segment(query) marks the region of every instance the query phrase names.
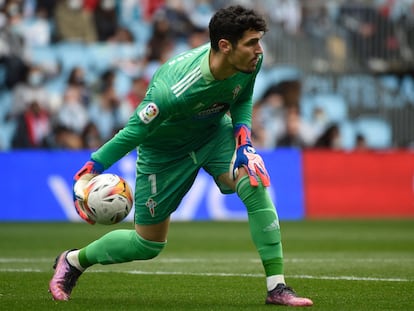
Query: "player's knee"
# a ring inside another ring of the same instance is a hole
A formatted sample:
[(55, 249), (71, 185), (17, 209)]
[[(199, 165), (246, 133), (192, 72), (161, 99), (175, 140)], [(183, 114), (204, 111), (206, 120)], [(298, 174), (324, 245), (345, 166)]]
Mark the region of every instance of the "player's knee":
[(162, 242), (150, 241), (143, 238), (140, 235), (136, 234), (136, 247), (139, 252), (140, 255), (138, 259), (142, 260), (146, 260), (154, 258), (158, 256), (164, 248), (166, 244), (166, 242)]
[(218, 185), (220, 189), (221, 192), (225, 194), (230, 193), (234, 193), (235, 191), (236, 185), (236, 181), (231, 178), (230, 177), (229, 173), (228, 172), (223, 174), (218, 177)]
[(143, 257), (144, 260), (151, 259), (155, 258), (156, 257), (160, 254), (164, 247), (164, 245), (160, 246), (158, 246), (154, 248), (155, 247), (148, 248), (148, 250)]

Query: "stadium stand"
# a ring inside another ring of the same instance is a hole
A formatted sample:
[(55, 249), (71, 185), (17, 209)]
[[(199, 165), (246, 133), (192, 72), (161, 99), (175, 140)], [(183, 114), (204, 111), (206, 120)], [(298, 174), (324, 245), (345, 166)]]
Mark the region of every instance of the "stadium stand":
[[(406, 16), (412, 18), (414, 12), (402, 2), (378, 3), (357, 6), (339, 1), (314, 3), (289, 1), (291, 11), (285, 9), (285, 1), (276, 0), (269, 8), (269, 1), (257, 1), (254, 5), (268, 17), (270, 30), (263, 40), (265, 55), (263, 67), (257, 78), (253, 99), (256, 104), (270, 87), (279, 85), (287, 81), (297, 81), (301, 88), (298, 103), (301, 115), (305, 121), (311, 121), (315, 107), (324, 111), (328, 122), (337, 122), (342, 133), (343, 148), (351, 150), (355, 145), (355, 135), (364, 131), (369, 145), (375, 148), (404, 147), (414, 145), (414, 122), (410, 121), (414, 116), (414, 81), (412, 73), (414, 43), (410, 24), (406, 23)], [(47, 77), (44, 87), (48, 90), (57, 110), (67, 86), (67, 77), (75, 65), (85, 69), (87, 87), (95, 97), (99, 97), (100, 78), (108, 71), (113, 71), (115, 91), (121, 100), (130, 90), (133, 79), (144, 76), (148, 80), (162, 59), (149, 60), (149, 43), (153, 38), (154, 22), (161, 23), (166, 16), (178, 16), (168, 2), (159, 1), (155, 7), (132, 1), (117, 1), (119, 28), (115, 35), (106, 41), (85, 42), (62, 39), (59, 35), (59, 26), (52, 8), (46, 17), (38, 16), (38, 9), (24, 10), (26, 1), (21, 1), (20, 18), (24, 27), (15, 29), (17, 34), (34, 20), (50, 24), (50, 42), (28, 42), (22, 54), (24, 63), (40, 65)], [(1, 88), (0, 127), (3, 142), (0, 149), (10, 149), (10, 140), (13, 135), (13, 120), (6, 119), (10, 108), (13, 104), (12, 89), (6, 87), (7, 69), (4, 62), (7, 50), (0, 48), (0, 83)], [(201, 12), (208, 15), (220, 6), (220, 1), (203, 1), (204, 8), (198, 8), (198, 1), (182, 1), (182, 8), (197, 28), (201, 26), (196, 16)], [(361, 41), (354, 32), (363, 22), (370, 23), (376, 35), (366, 41)], [(185, 37), (172, 40), (173, 48), (165, 46), (166, 55), (183, 50), (180, 46), (190, 46)], [(86, 0), (84, 10), (93, 15), (97, 4)], [(5, 26), (0, 33), (0, 47), (7, 47), (4, 34)], [(179, 25), (168, 25), (168, 19), (166, 24), (176, 34), (171, 37), (176, 38)], [(282, 16), (274, 12), (273, 4), (287, 14)], [(7, 20), (6, 9), (9, 1), (4, 1), (2, 14)], [(350, 27), (349, 22), (354, 13), (354, 28)], [(40, 9), (43, 2), (30, 0), (31, 5), (38, 3)], [(384, 16), (384, 12), (394, 12), (388, 16)], [(372, 116), (368, 121), (361, 116)], [(128, 31), (132, 39), (128, 42)], [(25, 33), (20, 33), (24, 41)], [(404, 38), (397, 34), (406, 34)]]

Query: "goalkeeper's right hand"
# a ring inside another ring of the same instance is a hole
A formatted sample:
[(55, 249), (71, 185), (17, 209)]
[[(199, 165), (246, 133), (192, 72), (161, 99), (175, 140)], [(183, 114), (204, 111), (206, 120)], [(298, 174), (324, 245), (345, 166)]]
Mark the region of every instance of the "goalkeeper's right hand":
[(84, 166), (74, 175), (73, 180), (73, 198), (76, 211), (82, 219), (91, 224), (93, 224), (96, 222), (89, 218), (85, 210), (84, 204), (85, 194), (85, 188), (88, 183), (91, 179), (97, 175), (103, 173), (104, 169), (103, 165), (93, 160), (89, 160), (91, 161), (86, 162)]

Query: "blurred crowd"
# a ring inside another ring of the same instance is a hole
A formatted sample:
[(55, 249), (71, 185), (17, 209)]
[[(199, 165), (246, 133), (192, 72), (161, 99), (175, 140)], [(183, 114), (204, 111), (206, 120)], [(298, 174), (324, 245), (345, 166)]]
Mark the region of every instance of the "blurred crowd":
[[(208, 21), (217, 8), (231, 4), (241, 4), (254, 7), (265, 15), (271, 26), (291, 35), (307, 32), (308, 36), (321, 40), (330, 28), (327, 17), (341, 12), (341, 22), (348, 31), (355, 34), (352, 40), (364, 40), (373, 33), (373, 26), (363, 23), (364, 19), (372, 21), (365, 9), (343, 10), (340, 1), (324, 3), (305, 9), (298, 0), (227, 1), (212, 0), (28, 0), (0, 0), (0, 93), (1, 99), (0, 150), (27, 148), (93, 149), (98, 147), (123, 127), (143, 97), (152, 74), (169, 57), (208, 41)], [(338, 125), (333, 124), (321, 110), (314, 110), (312, 123), (302, 119), (300, 106), (301, 84), (297, 78), (286, 81), (268, 81), (259, 87), (264, 90), (255, 101), (253, 120), (253, 136), (258, 148), (272, 149), (280, 146), (299, 147), (341, 148)], [(412, 27), (414, 0), (391, 1), (377, 0), (373, 10)], [(402, 46), (397, 43), (405, 42), (405, 57), (412, 57), (410, 48), (414, 31), (386, 38), (386, 48), (393, 50)], [(273, 49), (269, 41), (264, 41), (266, 54), (265, 71), (274, 65), (277, 55), (272, 54)], [(356, 148), (365, 148), (364, 136), (358, 134)], [(377, 46), (370, 50), (363, 50), (365, 59), (377, 51)], [(52, 54), (42, 58), (37, 56), (47, 52)]]

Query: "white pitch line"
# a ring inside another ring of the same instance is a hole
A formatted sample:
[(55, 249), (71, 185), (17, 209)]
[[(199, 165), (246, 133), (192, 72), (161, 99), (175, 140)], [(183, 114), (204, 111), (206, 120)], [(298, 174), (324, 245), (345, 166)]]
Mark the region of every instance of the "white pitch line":
[(300, 275), (291, 275), (287, 277), (293, 278), (304, 279), (310, 279), (331, 280), (337, 280), (358, 281), (372, 281), (393, 282), (413, 282), (414, 280), (412, 280), (404, 278), (383, 278), (367, 277), (345, 276), (338, 276), (334, 277), (330, 276), (322, 276)]
[[(190, 276), (213, 277), (237, 277), (258, 278), (262, 278), (265, 276), (263, 274), (259, 274), (217, 273), (200, 273), (190, 272), (168, 271), (152, 271), (132, 270), (120, 271), (98, 270), (92, 270), (88, 273), (120, 273), (124, 274), (145, 275), (169, 275)], [(346, 276), (322, 276), (300, 275), (286, 275), (286, 278), (301, 279), (329, 280), (359, 281), (391, 282), (414, 282), (414, 280), (403, 278), (380, 278), (368, 277)], [(0, 267), (0, 272), (10, 272), (35, 273), (50, 272), (50, 270), (30, 269), (1, 269)]]
[(0, 263), (36, 263), (49, 262), (53, 262), (53, 259), (51, 258), (0, 258)]
[[(136, 270), (131, 270), (129, 271), (118, 271), (121, 273), (131, 274), (152, 275), (173, 275), (206, 276), (229, 277), (251, 277), (255, 278), (260, 277), (264, 277), (264, 274), (248, 274), (226, 273), (204, 273), (182, 272), (176, 272), (156, 271), (152, 272)], [(360, 281), (372, 281), (395, 282), (413, 282), (414, 280), (410, 280), (405, 278), (379, 278), (367, 277), (345, 276), (336, 276), (338, 277), (330, 276), (321, 276), (299, 275), (286, 275), (286, 278), (309, 279), (332, 280), (337, 280)], [(99, 272), (106, 272), (101, 270), (96, 271)]]
[[(405, 263), (414, 262), (414, 258), (344, 258), (285, 258), (284, 261), (286, 263), (332, 263), (339, 262), (374, 263)], [(260, 263), (260, 259), (247, 258), (243, 259), (220, 259), (198, 258), (157, 258), (153, 260), (153, 262), (164, 263), (240, 263), (244, 262), (255, 263)], [(54, 262), (54, 258), (14, 258), (0, 257), (0, 263), (41, 263)]]
[(0, 272), (30, 272), (30, 273), (35, 272), (42, 273), (40, 272), (45, 272), (45, 271), (38, 269), (24, 268), (20, 269), (12, 268), (7, 268), (3, 269), (0, 269)]

